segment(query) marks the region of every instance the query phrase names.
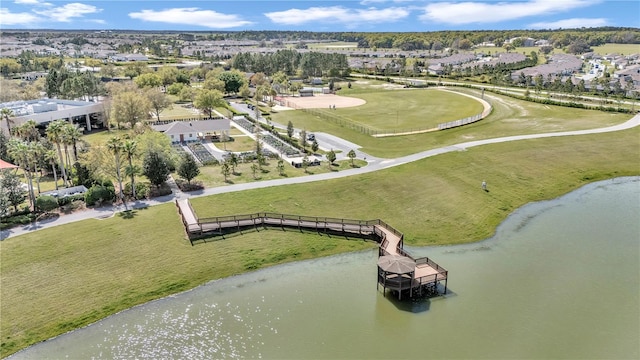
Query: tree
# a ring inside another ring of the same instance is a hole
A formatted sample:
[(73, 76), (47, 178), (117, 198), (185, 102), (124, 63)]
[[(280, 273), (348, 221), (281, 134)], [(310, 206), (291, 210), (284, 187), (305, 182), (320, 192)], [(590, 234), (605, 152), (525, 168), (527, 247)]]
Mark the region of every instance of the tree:
[(285, 175), (285, 171), (284, 160), (280, 158), (278, 161), (277, 166), (278, 171), (280, 176), (284, 176)]
[(137, 91), (124, 91), (116, 94), (113, 98), (111, 113), (112, 116), (118, 125), (122, 123), (126, 123), (133, 127), (136, 122), (147, 119), (151, 108), (150, 103), (147, 97)]
[(319, 147), (319, 145), (316, 139), (314, 139), (311, 145), (311, 148), (314, 153), (318, 151)]
[(40, 133), (36, 127), (37, 123), (33, 120), (29, 120), (24, 123), (20, 125), (13, 128), (14, 135), (23, 140), (27, 142), (38, 141), (40, 137)]
[(222, 80), (216, 77), (207, 77), (203, 84), (202, 88), (204, 89), (211, 90), (216, 90), (221, 92), (225, 92), (225, 82)]
[(149, 89), (146, 93), (147, 98), (149, 102), (151, 108), (158, 121), (160, 121), (160, 114), (163, 110), (172, 108), (172, 103), (167, 95), (157, 88), (152, 88), (154, 89)]
[(336, 158), (336, 154), (332, 148), (327, 154), (326, 156), (328, 161), (329, 161), (329, 168), (335, 162)]
[(125, 206), (126, 208), (126, 201), (125, 203), (123, 188), (121, 172), (121, 165), (120, 156), (122, 152), (123, 148), (123, 143), (121, 138), (117, 136), (114, 136), (107, 141), (107, 147), (112, 154), (114, 155), (115, 159), (116, 176), (119, 186), (119, 197)]
[(135, 176), (139, 173), (139, 167), (133, 164), (133, 159), (137, 157), (137, 141), (134, 139), (126, 139), (122, 145), (122, 151), (126, 157), (129, 165), (125, 169), (125, 175), (130, 176), (131, 182), (132, 196), (135, 201), (136, 195)]
[(63, 141), (64, 128), (68, 123), (63, 120), (55, 120), (47, 126), (46, 132), (47, 136), (51, 142), (55, 144), (57, 149), (59, 163), (62, 174), (63, 180), (66, 185), (69, 181), (67, 176), (64, 162), (64, 158), (62, 152), (61, 144)]
[(158, 87), (162, 86), (162, 79), (159, 75), (152, 73), (147, 73), (138, 76), (132, 81), (140, 88), (151, 88)]
[(245, 82), (245, 77), (240, 71), (236, 70), (232, 70), (230, 71), (224, 72), (218, 75), (218, 78), (224, 82), (225, 86), (225, 92), (230, 93), (237, 93)]
[(45, 153), (45, 159), (51, 167), (53, 172), (55, 185), (55, 189), (58, 190), (58, 186), (57, 167), (57, 161), (56, 163), (57, 156), (56, 151), (52, 149), (53, 150), (47, 150)]
[(290, 139), (293, 137), (294, 131), (294, 127), (292, 122), (290, 120), (287, 125), (287, 134)]
[(230, 167), (228, 163), (226, 162), (224, 162), (221, 167), (221, 173), (222, 173), (224, 177), (224, 181), (226, 182), (228, 181), (228, 177), (230, 174)]
[(78, 143), (82, 137), (83, 133), (78, 127), (78, 126), (73, 124), (69, 124), (64, 127), (64, 138), (67, 144), (72, 146), (72, 151), (74, 162), (76, 162), (78, 158)]
[(300, 131), (300, 135), (299, 142), (302, 147), (303, 147), (303, 151), (306, 152), (307, 136), (306, 129), (305, 131), (304, 129)]
[(147, 153), (143, 161), (143, 175), (145, 175), (154, 186), (158, 187), (166, 181), (170, 175), (170, 171), (167, 162), (162, 154), (158, 152), (153, 151), (148, 153)]
[(223, 95), (220, 91), (216, 90), (211, 90), (203, 89), (197, 95), (194, 102), (194, 106), (198, 109), (202, 111), (210, 118), (212, 117), (212, 114), (215, 107), (222, 106), (224, 105)]
[(347, 156), (350, 158), (351, 162), (351, 166), (353, 167), (355, 166), (354, 161), (354, 160), (356, 157), (356, 152), (352, 149), (348, 152)]
[(138, 76), (149, 71), (149, 70), (146, 63), (144, 62), (132, 62), (134, 63), (130, 63), (125, 66), (124, 75), (132, 79)]
[(252, 163), (251, 168), (250, 166), (253, 176), (253, 178), (256, 179), (256, 175), (258, 168), (258, 166), (254, 163)]
[(32, 142), (28, 143), (14, 138), (9, 141), (8, 147), (9, 153), (19, 167), (22, 168), (27, 179), (28, 193), (31, 206), (35, 207), (35, 196), (33, 188), (33, 173), (35, 170), (37, 160), (35, 156), (34, 146), (36, 143)]
[[(26, 199), (25, 191), (22, 187), (22, 183), (19, 176), (16, 173), (9, 170), (4, 170), (0, 172), (0, 191), (1, 195), (5, 201), (9, 204), (14, 207), (14, 211), (18, 211), (17, 207)], [(3, 211), (7, 210), (7, 206), (2, 206), (1, 209)]]
[(304, 170), (305, 173), (308, 173), (308, 168), (310, 164), (310, 161), (308, 155), (305, 154), (305, 155), (302, 160), (302, 166)]
[(231, 154), (228, 161), (234, 174), (236, 173), (236, 169), (239, 160), (237, 155), (235, 154), (237, 153), (231, 153)]
[(13, 124), (13, 120), (11, 119), (14, 115), (13, 110), (12, 110), (8, 108), (3, 108), (0, 110), (0, 114), (5, 122), (8, 130), (9, 136), (11, 136), (11, 125)]
[(178, 175), (182, 177), (183, 179), (187, 180), (188, 184), (191, 184), (191, 180), (200, 174), (200, 170), (193, 156), (189, 153), (185, 152), (183, 155), (182, 160), (177, 170)]
[(102, 77), (111, 79), (116, 77), (117, 75), (117, 69), (115, 65), (111, 63), (104, 65), (101, 66), (100, 70), (100, 74)]

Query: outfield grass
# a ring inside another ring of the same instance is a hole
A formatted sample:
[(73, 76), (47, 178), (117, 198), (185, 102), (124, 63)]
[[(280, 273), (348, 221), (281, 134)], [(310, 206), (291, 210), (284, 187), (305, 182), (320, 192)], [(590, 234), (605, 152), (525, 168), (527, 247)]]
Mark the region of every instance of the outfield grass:
[(430, 89), (397, 89), (365, 93), (361, 93), (357, 97), (365, 100), (366, 104), (360, 106), (333, 110), (321, 109), (319, 110), (377, 130), (385, 131), (436, 128), (441, 123), (461, 119), (479, 114), (484, 110), (481, 103), (470, 98), (453, 93)]
[[(371, 247), (364, 242), (273, 231), (261, 232), (191, 247), (185, 239), (174, 205), (166, 204), (135, 212), (131, 220), (119, 216), (105, 220), (88, 220), (38, 231), (3, 241), (0, 249), (2, 357), (30, 344), (86, 324), (128, 307), (190, 288), (208, 281), (273, 264)], [(640, 174), (639, 128), (615, 133), (531, 140), (483, 146), (463, 152), (449, 153), (409, 164), (359, 176), (305, 184), (269, 188), (191, 199), (200, 217), (261, 211), (365, 219), (381, 218), (405, 233), (406, 243), (416, 245), (461, 243), (483, 239), (491, 235), (499, 223), (515, 209), (529, 202), (556, 197), (590, 182), (614, 177)], [(487, 180), (490, 192), (480, 190), (480, 181)]]
[[(272, 115), (272, 120), (281, 124), (287, 124), (290, 120), (296, 128), (302, 128), (315, 132), (327, 132), (348, 140), (362, 147), (361, 150), (375, 156), (386, 158), (402, 156), (434, 148), (474, 140), (514, 135), (587, 129), (608, 126), (626, 121), (630, 115), (603, 112), (540, 104), (518, 100), (499, 95), (491, 94), (487, 92), (484, 97), (493, 105), (493, 112), (485, 119), (474, 124), (442, 131), (394, 137), (376, 138), (347, 128), (302, 111), (284, 111)], [(380, 92), (381, 90), (372, 90), (369, 83), (363, 88), (353, 89), (343, 93), (361, 97), (367, 96), (373, 91)], [(450, 88), (450, 90), (468, 93), (480, 97), (482, 92), (461, 88)], [(422, 94), (419, 92), (407, 92), (406, 94)], [(345, 109), (335, 109), (338, 114)], [(361, 87), (356, 81), (353, 87)], [(391, 94), (396, 90), (388, 90)], [(385, 111), (382, 106), (379, 111)], [(357, 112), (357, 107), (351, 110)], [(338, 94), (343, 95), (342, 91)]]

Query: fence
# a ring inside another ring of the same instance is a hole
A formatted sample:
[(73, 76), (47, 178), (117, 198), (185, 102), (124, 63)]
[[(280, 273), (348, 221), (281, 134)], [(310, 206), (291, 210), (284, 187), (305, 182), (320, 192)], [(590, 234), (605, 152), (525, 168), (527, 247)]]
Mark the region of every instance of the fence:
[(437, 128), (429, 127), (424, 127), (401, 129), (395, 129), (391, 131), (373, 129), (344, 117), (329, 113), (325, 111), (316, 109), (300, 109), (303, 111), (310, 114), (338, 125), (361, 133), (367, 135), (377, 137), (396, 136), (442, 130), (465, 125), (482, 120), (485, 116), (484, 112), (473, 116), (458, 120), (438, 124)]
[(457, 127), (465, 125), (476, 122), (482, 119), (483, 119), (483, 114), (478, 114), (473, 116), (462, 119), (444, 123), (438, 124), (438, 130), (443, 130), (455, 127)]

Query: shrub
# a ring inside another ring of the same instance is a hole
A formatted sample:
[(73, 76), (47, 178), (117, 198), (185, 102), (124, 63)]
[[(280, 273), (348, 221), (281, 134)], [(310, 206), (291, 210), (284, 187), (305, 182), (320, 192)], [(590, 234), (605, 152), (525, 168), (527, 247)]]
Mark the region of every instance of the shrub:
[[(135, 185), (136, 187), (136, 196), (135, 200), (140, 200), (149, 198), (150, 192), (150, 188), (148, 183), (137, 182)], [(125, 184), (124, 190), (124, 194), (129, 197), (132, 197), (133, 193), (132, 192), (131, 182)]]
[(172, 191), (168, 184), (164, 183), (160, 185), (161, 186), (151, 188), (149, 192), (149, 198), (157, 197), (162, 196), (168, 195), (172, 193)]
[(85, 197), (85, 203), (88, 205), (99, 205), (105, 202), (112, 202), (115, 198), (115, 191), (113, 187), (111, 187), (100, 185), (94, 185), (86, 192)]
[(39, 210), (44, 212), (48, 212), (59, 207), (58, 202), (58, 201), (55, 197), (47, 195), (41, 195), (43, 196), (39, 196), (36, 200), (36, 206)]
[(57, 199), (59, 207), (60, 206), (64, 206), (78, 200), (83, 201), (85, 200), (85, 195), (83, 194), (78, 194), (74, 195), (61, 197)]

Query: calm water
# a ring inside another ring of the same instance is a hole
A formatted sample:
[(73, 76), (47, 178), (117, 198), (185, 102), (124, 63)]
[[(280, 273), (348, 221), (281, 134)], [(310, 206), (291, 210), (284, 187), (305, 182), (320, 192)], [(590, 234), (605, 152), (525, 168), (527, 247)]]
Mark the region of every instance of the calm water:
[(15, 359), (71, 358), (75, 359), (242, 358), (382, 358), (386, 359), (499, 358), (589, 358), (640, 359), (640, 178), (626, 178), (592, 184), (556, 200), (528, 205), (513, 214), (498, 230), (494, 238), (483, 242), (464, 246), (410, 249), (416, 255), (428, 255), (449, 270), (451, 293), (445, 298), (400, 303), (376, 291), (376, 251), (370, 251), (284, 265), (214, 282), (200, 288), (125, 311), (88, 327), (40, 344), (15, 355)]

